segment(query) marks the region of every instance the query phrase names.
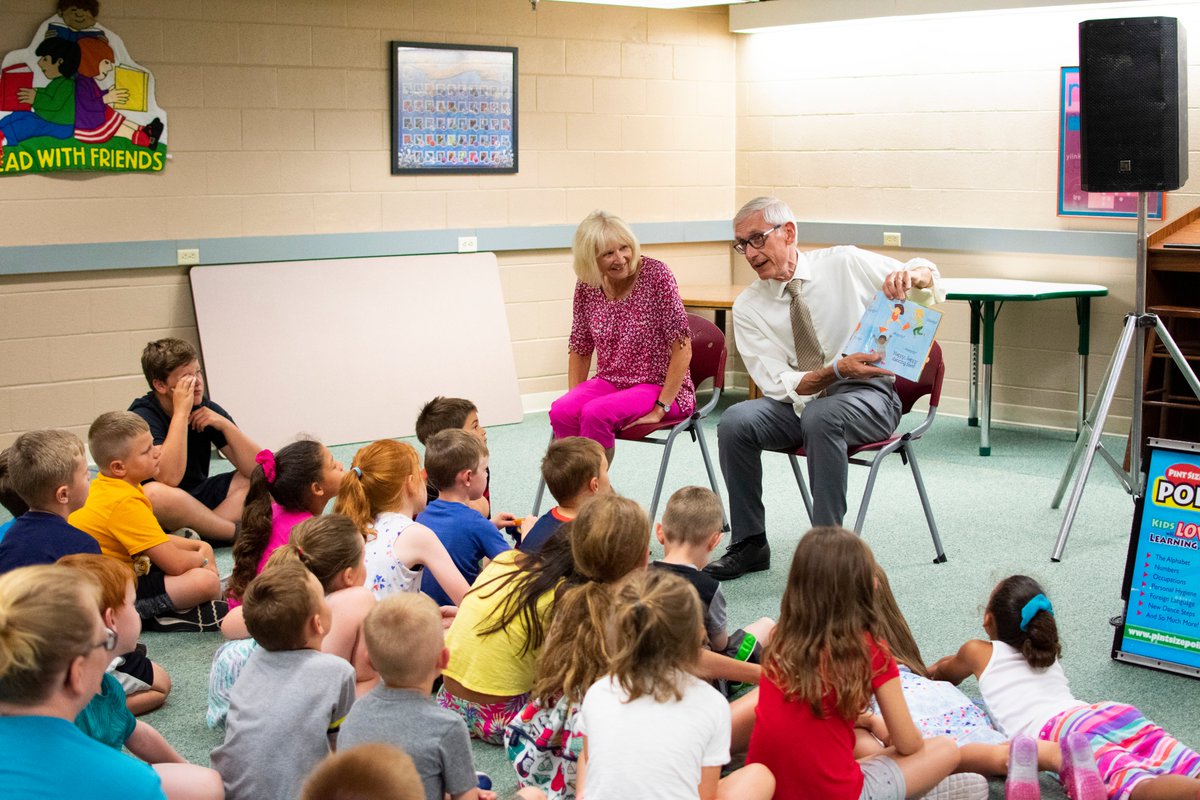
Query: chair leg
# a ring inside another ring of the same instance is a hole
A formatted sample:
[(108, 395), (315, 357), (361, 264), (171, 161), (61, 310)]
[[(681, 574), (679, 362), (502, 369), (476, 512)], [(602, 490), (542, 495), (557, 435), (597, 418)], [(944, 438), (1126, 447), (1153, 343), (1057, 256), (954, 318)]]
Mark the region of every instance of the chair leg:
[[(533, 504), (532, 516), (538, 517), (540, 512), (540, 508), (545, 489), (545, 479), (539, 476), (539, 481)], [(556, 440), (552, 431), (547, 447)]]
[[(702, 457), (710, 482), (711, 487), (720, 502), (722, 496), (706, 443), (701, 424), (698, 420), (693, 429), (693, 434), (699, 445)], [(723, 519), (723, 531), (731, 530), (727, 514), (722, 500), (721, 504)]]
[(657, 507), (659, 502), (671, 451), (674, 443), (677, 430), (673, 430), (664, 443), (664, 450), (659, 469), (651, 502), (649, 516), (652, 530), (655, 520)]
[(878, 473), (879, 467), (886, 456), (876, 455), (876, 457), (872, 460), (866, 484), (853, 529), (855, 533), (861, 535), (862, 529), (864, 524), (869, 502)]
[(537, 517), (540, 515), (540, 508), (545, 488), (545, 482), (544, 478), (539, 478), (539, 480), (533, 503), (532, 516)]
[(934, 544), (936, 553), (935, 563), (945, 563), (947, 559), (942, 544), (928, 497), (915, 456), (915, 452), (909, 443), (904, 448), (907, 453), (910, 468), (913, 474), (916, 485)]
[(813, 505), (811, 496), (797, 457), (793, 454), (789, 454), (788, 457), (801, 494), (810, 525), (812, 524), (813, 512)]

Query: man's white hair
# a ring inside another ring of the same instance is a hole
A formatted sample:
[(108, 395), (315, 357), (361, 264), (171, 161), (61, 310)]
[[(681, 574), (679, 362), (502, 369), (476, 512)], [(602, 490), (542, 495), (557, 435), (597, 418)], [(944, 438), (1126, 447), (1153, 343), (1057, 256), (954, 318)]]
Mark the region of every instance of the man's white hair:
[(761, 211), (765, 223), (772, 225), (782, 225), (791, 222), (794, 226), (796, 222), (794, 214), (786, 202), (776, 197), (760, 196), (749, 201), (738, 211), (733, 220), (733, 224), (735, 228), (747, 218)]

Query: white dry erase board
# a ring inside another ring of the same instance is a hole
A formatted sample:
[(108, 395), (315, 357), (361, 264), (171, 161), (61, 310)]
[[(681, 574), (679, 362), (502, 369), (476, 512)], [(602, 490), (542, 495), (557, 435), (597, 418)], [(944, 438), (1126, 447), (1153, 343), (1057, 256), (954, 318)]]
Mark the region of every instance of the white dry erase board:
[(522, 409), (496, 258), (492, 253), (402, 256), (204, 266), (191, 269), (190, 279), (209, 393), (254, 441), (274, 450), (304, 432), (327, 444), (343, 444), (412, 435), (419, 407), (436, 395), (465, 397), (477, 404), (483, 425), (520, 422)]

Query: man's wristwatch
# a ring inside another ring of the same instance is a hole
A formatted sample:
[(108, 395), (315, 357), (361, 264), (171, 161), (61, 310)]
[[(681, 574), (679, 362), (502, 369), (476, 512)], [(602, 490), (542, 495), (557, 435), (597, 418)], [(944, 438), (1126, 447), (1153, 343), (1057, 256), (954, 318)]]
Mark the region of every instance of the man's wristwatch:
[(655, 405), (659, 408), (665, 413), (668, 413), (670, 409), (669, 405), (665, 404), (660, 400), (656, 400)]

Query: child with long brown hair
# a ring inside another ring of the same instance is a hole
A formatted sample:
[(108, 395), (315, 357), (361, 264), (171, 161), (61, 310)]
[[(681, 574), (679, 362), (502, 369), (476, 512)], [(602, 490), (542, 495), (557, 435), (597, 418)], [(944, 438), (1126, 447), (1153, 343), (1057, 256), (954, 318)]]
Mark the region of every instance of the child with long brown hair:
[[(856, 535), (836, 526), (810, 529), (797, 546), (784, 592), (779, 619), (763, 655), (764, 670), (747, 762), (764, 764), (776, 776), (776, 800), (819, 796), (831, 800), (897, 800), (924, 795), (944, 781), (958, 765), (960, 754), (952, 738), (924, 738), (911, 718), (903, 696), (897, 665), (882, 637), (875, 597), (875, 562), (869, 547)], [(871, 725), (874, 715), (863, 713), (874, 694), (892, 745), (879, 754), (859, 761), (855, 759), (856, 727)], [(986, 781), (979, 775), (953, 776), (960, 797), (981, 799), (987, 796)]]
[(500, 554), (483, 569), (470, 591), (464, 597), (445, 637), (450, 659), (442, 673), (443, 683), (438, 692), (438, 702), (443, 706), (462, 715), (472, 737), (494, 744), (504, 744), (505, 727), (527, 704), (534, 681), (537, 662), (546, 636), (548, 619), (560, 584), (575, 574), (568, 522), (558, 529), (534, 552), (510, 550)]
[(289, 540), (293, 528), (302, 521), (321, 514), (330, 499), (336, 495), (342, 479), (343, 467), (326, 447), (316, 440), (302, 439), (284, 446), (276, 453), (266, 449), (258, 452), (244, 506), (240, 531), (233, 547), (234, 566), (226, 588), (227, 599), (231, 608), (236, 607), (246, 586), (265, 566), (270, 555)]
[(1061, 749), (1061, 764), (1048, 767), (1058, 772), (1069, 796), (1076, 800), (1107, 797), (1116, 800), (1194, 800), (1200, 796), (1200, 755), (1146, 718), (1136, 707), (1112, 702), (1090, 703), (1074, 698), (1059, 660), (1061, 648), (1053, 607), (1036, 579), (1016, 574), (999, 582), (989, 597), (982, 624), (990, 640), (969, 640), (954, 655), (941, 659), (930, 668), (934, 677), (956, 683), (973, 674), (977, 679), (980, 692), (1001, 729), (1008, 735), (1036, 737), (1041, 742), (1057, 743)]
[(770, 800), (776, 784), (768, 768), (754, 763), (721, 778), (721, 769), (730, 761), (731, 711), (721, 693), (694, 675), (706, 637), (700, 597), (688, 581), (668, 571), (654, 570), (632, 576), (618, 588), (608, 633), (611, 656), (609, 671), (588, 689), (580, 706), (579, 728), (583, 735), (582, 756), (578, 764), (577, 791), (589, 799), (708, 800), (726, 798)]
[(552, 800), (575, 797), (575, 768), (583, 746), (577, 727), (578, 708), (587, 689), (608, 671), (611, 647), (606, 633), (616, 585), (633, 571), (644, 568), (649, 559), (649, 520), (640, 506), (632, 500), (614, 495), (601, 495), (585, 504), (577, 517), (568, 527), (574, 571), (560, 586), (554, 602), (530, 700), (506, 728), (506, 748), (521, 785), (541, 788)]
[(343, 478), (334, 511), (352, 519), (365, 536), (366, 584), (378, 599), (397, 592), (419, 592), (421, 585), (421, 568), (427, 568), (457, 606), (470, 587), (436, 534), (426, 526), (413, 520), (425, 509), (427, 500), (426, 487), (418, 454), (411, 445), (390, 439), (373, 442), (358, 451)]
[[(1037, 792), (1037, 770), (1057, 769), (1060, 756), (1058, 746), (1050, 742), (1010, 742), (1008, 736), (993, 727), (985, 712), (953, 684), (932, 677), (922, 658), (919, 648), (891, 588), (885, 571), (876, 564), (876, 598), (879, 617), (879, 629), (899, 667), (902, 690), (911, 715), (923, 736), (950, 735), (958, 742), (960, 757), (959, 772), (972, 772), (993, 776), (1007, 776), (1006, 797), (1010, 800), (1019, 800)], [(880, 752), (884, 745), (866, 730), (859, 729), (855, 755), (860, 758)], [(873, 704), (872, 711), (878, 713), (878, 704)]]

